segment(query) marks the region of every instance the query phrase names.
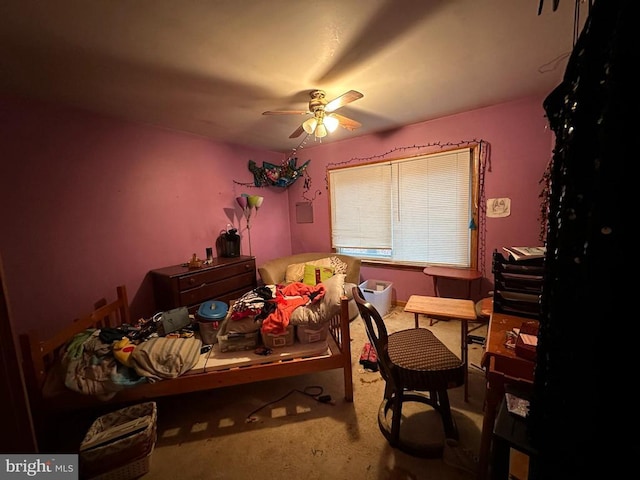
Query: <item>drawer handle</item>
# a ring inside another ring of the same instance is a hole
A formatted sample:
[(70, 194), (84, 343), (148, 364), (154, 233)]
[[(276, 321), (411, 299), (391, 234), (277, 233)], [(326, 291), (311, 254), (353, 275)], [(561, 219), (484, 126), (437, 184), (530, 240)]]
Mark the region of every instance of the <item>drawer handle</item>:
[[(190, 284), (192, 286), (196, 284), (196, 278), (189, 278), (188, 280)], [(207, 284), (204, 282), (200, 284), (198, 288), (204, 287)]]

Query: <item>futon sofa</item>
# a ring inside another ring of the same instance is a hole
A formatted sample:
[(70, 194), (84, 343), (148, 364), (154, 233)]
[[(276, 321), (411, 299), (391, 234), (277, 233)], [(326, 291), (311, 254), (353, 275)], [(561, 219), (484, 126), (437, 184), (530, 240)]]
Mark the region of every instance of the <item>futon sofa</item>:
[(352, 298), (352, 287), (360, 284), (360, 272), (361, 260), (355, 257), (329, 252), (308, 252), (281, 257), (270, 260), (264, 263), (258, 267), (258, 272), (262, 281), (265, 285), (282, 284), (292, 281), (287, 278), (287, 271), (293, 265), (305, 264), (311, 262), (315, 262), (324, 259), (334, 257), (338, 258), (347, 264), (345, 282), (345, 294), (349, 300), (349, 318), (352, 322), (359, 314), (357, 306)]

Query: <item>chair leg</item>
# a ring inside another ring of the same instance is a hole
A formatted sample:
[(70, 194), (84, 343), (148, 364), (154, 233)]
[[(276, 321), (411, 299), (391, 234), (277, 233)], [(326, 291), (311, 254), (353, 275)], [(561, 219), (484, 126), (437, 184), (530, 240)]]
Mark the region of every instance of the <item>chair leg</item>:
[(394, 394), (394, 389), (390, 382), (386, 382), (384, 394), (384, 398), (387, 400), (391, 400), (393, 398)]
[(437, 393), (437, 402), (440, 413), (442, 420), (446, 438), (458, 439), (458, 433), (456, 425), (451, 412), (450, 404), (448, 396), (448, 392), (446, 390), (442, 390)]
[(391, 437), (392, 441), (390, 442), (392, 446), (398, 445), (400, 438), (400, 429), (402, 413), (403, 393), (401, 389), (400, 391), (396, 391), (393, 400), (391, 433)]
[(419, 440), (415, 442), (407, 439), (402, 439), (400, 434), (402, 418), (402, 402), (421, 402), (434, 408), (436, 414), (440, 415), (441, 411), (440, 407), (432, 402), (432, 399), (427, 396), (420, 393), (404, 391), (399, 398), (394, 394), (391, 399), (383, 399), (378, 410), (378, 422), (380, 429), (390, 446), (398, 449), (410, 455), (425, 458), (441, 458), (443, 454), (444, 442), (439, 442), (422, 444)]

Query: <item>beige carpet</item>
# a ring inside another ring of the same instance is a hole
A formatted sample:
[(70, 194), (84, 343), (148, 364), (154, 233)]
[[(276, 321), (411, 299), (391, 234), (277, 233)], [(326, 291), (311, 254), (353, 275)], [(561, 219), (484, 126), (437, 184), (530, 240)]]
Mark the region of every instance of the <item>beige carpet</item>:
[[(377, 414), (385, 384), (378, 373), (366, 371), (359, 365), (359, 356), (366, 339), (363, 322), (358, 319), (351, 323), (354, 394), (354, 403), (348, 403), (343, 399), (342, 373), (338, 370), (209, 391), (157, 400), (158, 410), (158, 440), (151, 458), (151, 468), (145, 479), (346, 479), (463, 479), (474, 478), (468, 472), (445, 463), (442, 459), (425, 459), (412, 457), (390, 447), (378, 429)], [(476, 454), (479, 449), (484, 389), (484, 375), (478, 367), (483, 349), (477, 344), (470, 344), (469, 403), (464, 403), (462, 387), (450, 391), (450, 401), (460, 434), (460, 447)], [(406, 410), (407, 421), (406, 433), (416, 438), (434, 441), (443, 440), (442, 428), (434, 412), (425, 406), (417, 405), (415, 409)], [(455, 352), (459, 352), (460, 325), (459, 321), (440, 321), (429, 327), (429, 320), (422, 316), (421, 325), (430, 328)], [(413, 327), (413, 315), (404, 313), (401, 307), (395, 307), (385, 318), (389, 331)], [(311, 388), (311, 393), (319, 393), (313, 387), (320, 387), (323, 393), (331, 396), (333, 403), (323, 404), (299, 391)], [(473, 334), (485, 335), (487, 329), (484, 325)]]

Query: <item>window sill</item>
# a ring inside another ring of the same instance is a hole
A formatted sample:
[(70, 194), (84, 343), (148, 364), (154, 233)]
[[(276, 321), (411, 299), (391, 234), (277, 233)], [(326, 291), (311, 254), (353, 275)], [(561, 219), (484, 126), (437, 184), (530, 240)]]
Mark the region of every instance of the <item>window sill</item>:
[(362, 259), (361, 264), (366, 266), (397, 269), (400, 270), (421, 271), (424, 269), (425, 265), (402, 263), (380, 260)]

